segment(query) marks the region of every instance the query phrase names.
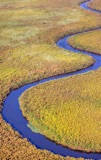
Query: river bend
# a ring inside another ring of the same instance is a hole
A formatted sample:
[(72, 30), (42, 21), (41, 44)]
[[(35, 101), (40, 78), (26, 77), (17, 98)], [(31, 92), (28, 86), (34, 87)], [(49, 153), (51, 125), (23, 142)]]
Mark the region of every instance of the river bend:
[[(61, 145), (59, 145), (46, 138), (46, 137), (38, 133), (33, 133), (29, 127), (27, 127), (28, 123), (28, 121), (24, 118), (20, 109), (18, 98), (20, 97), (22, 93), (31, 87), (40, 84), (50, 81), (75, 75), (85, 73), (89, 71), (99, 69), (97, 68), (101, 67), (101, 56), (91, 53), (83, 51), (82, 52), (84, 54), (86, 54), (92, 56), (96, 61), (93, 65), (85, 69), (62, 75), (52, 77), (41, 80), (40, 81), (25, 85), (22, 87), (11, 92), (7, 97), (4, 102), (3, 110), (2, 111), (2, 115), (5, 121), (10, 124), (13, 128), (13, 129), (18, 131), (22, 136), (23, 138), (27, 138), (28, 140), (29, 141), (38, 148), (41, 149), (45, 149), (57, 154), (64, 156), (69, 156), (79, 158), (79, 157), (86, 158), (90, 158), (98, 160), (101, 159), (101, 153), (90, 153), (77, 151), (67, 148), (66, 148)], [(57, 42), (57, 46), (61, 48), (75, 52), (77, 54), (76, 52), (81, 52), (80, 50), (75, 49), (68, 44), (68, 40), (72, 35), (70, 36), (68, 36), (61, 39)], [(88, 1), (86, 2), (85, 2), (80, 5), (82, 9), (90, 10), (94, 12), (101, 13), (100, 11), (97, 11), (89, 8), (87, 4), (88, 4), (89, 1)]]

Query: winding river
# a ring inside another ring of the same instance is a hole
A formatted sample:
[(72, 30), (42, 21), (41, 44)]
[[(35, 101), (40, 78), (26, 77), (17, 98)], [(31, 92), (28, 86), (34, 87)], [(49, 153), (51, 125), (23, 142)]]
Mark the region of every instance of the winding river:
[[(63, 78), (79, 74), (84, 73), (89, 71), (99, 69), (97, 68), (101, 67), (101, 56), (91, 53), (82, 51), (82, 53), (92, 56), (96, 61), (93, 65), (85, 69), (67, 74), (56, 76), (49, 78), (44, 79), (30, 84), (25, 85), (22, 87), (18, 89), (11, 92), (7, 97), (4, 102), (3, 110), (2, 111), (2, 115), (5, 121), (8, 123), (16, 130), (21, 134), (23, 138), (27, 138), (28, 140), (29, 141), (38, 148), (41, 149), (45, 149), (57, 154), (64, 156), (69, 156), (78, 158), (80, 157), (84, 158), (88, 158), (97, 159), (97, 160), (101, 159), (101, 153), (90, 153), (77, 151), (67, 148), (66, 148), (61, 145), (59, 145), (54, 142), (53, 142), (42, 135), (41, 134), (32, 132), (30, 128), (28, 126), (27, 128), (28, 122), (23, 116), (19, 105), (18, 99), (25, 90), (31, 88), (29, 87), (35, 86), (39, 84), (53, 80), (60, 79), (58, 78)], [(57, 42), (57, 46), (74, 52), (77, 54), (76, 52), (80, 52), (80, 51), (71, 47), (67, 42), (70, 37), (73, 36), (73, 35), (69, 36), (68, 36), (61, 39)], [(80, 6), (85, 9), (93, 11), (99, 13), (101, 13), (101, 12), (90, 9), (87, 5), (89, 1), (82, 3)]]

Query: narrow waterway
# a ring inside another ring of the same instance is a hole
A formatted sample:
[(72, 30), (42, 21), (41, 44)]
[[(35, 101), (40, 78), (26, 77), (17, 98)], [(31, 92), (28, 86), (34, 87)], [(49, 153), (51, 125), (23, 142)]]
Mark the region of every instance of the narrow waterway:
[[(24, 118), (20, 109), (18, 98), (22, 95), (21, 94), (31, 87), (35, 86), (39, 84), (42, 84), (46, 82), (58, 79), (80, 74), (85, 73), (89, 71), (98, 69), (101, 65), (101, 56), (91, 53), (82, 51), (82, 52), (83, 53), (92, 56), (96, 61), (93, 65), (85, 69), (67, 74), (56, 76), (49, 78), (44, 79), (37, 82), (32, 83), (24, 86), (18, 89), (13, 91), (9, 94), (5, 100), (2, 112), (2, 115), (5, 121), (7, 122), (16, 130), (22, 135), (22, 137), (26, 138), (34, 145), (38, 148), (48, 150), (56, 154), (58, 154), (64, 156), (70, 156), (78, 158), (79, 157), (86, 158), (90, 158), (98, 160), (101, 159), (101, 153), (89, 153), (85, 152), (75, 151), (71, 149), (66, 148), (53, 142), (42, 135), (41, 134), (32, 132), (30, 128), (28, 126), (27, 128), (28, 122), (25, 118)], [(57, 46), (61, 48), (75, 52), (75, 54), (79, 54), (76, 52), (81, 52), (81, 51), (78, 50), (73, 48), (68, 44), (68, 40), (72, 35), (70, 36), (68, 36), (61, 39), (57, 42)], [(95, 12), (101, 13), (101, 12), (96, 11), (89, 8), (87, 5), (89, 1), (81, 4), (80, 6), (85, 9), (94, 11)]]

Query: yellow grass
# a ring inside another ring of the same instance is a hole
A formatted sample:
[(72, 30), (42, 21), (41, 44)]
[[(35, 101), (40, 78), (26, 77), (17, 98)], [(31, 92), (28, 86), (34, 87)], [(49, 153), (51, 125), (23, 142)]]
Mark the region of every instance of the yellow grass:
[(84, 50), (98, 54), (101, 54), (101, 30), (97, 30), (95, 31), (88, 32), (81, 34), (77, 34), (79, 35), (74, 36), (69, 39), (69, 43), (75, 48), (77, 48), (81, 50)]
[(93, 9), (101, 11), (101, 0), (93, 0), (93, 1), (89, 3), (89, 7)]
[[(40, 79), (54, 75), (66, 73), (72, 71), (86, 67), (90, 65), (94, 62), (91, 57), (85, 56), (81, 54), (77, 54), (66, 51), (57, 47), (55, 43), (59, 38), (65, 35), (94, 28), (101, 26), (101, 17), (97, 14), (91, 13), (91, 12), (80, 9), (79, 5), (83, 0), (50, 0), (24, 0), (0, 0), (0, 92), (1, 90), (0, 99), (0, 108), (2, 108), (2, 104), (4, 99), (11, 89), (17, 88), (27, 83)], [(3, 159), (17, 159), (17, 157), (20, 159), (41, 159), (47, 159), (47, 155), (50, 155), (50, 159), (55, 159), (56, 155), (51, 156), (49, 152), (45, 153), (46, 152), (40, 151), (24, 140), (26, 139), (19, 138), (19, 134), (15, 133), (10, 126), (10, 132), (4, 128), (8, 128), (8, 126), (0, 116), (0, 125), (1, 123), (0, 132), (2, 135), (2, 139), (0, 139), (0, 158)], [(23, 147), (20, 145), (23, 144)], [(61, 159), (60, 157), (57, 159)]]
[(28, 119), (29, 123), (39, 130), (39, 132), (40, 132), (49, 138), (63, 145), (74, 149), (78, 149), (80, 150), (101, 152), (101, 106), (100, 108), (101, 100), (101, 79), (100, 81), (101, 68), (100, 70), (83, 75), (75, 76), (68, 78), (63, 79), (50, 82), (34, 87), (23, 93), (20, 99), (20, 103), (24, 116)]

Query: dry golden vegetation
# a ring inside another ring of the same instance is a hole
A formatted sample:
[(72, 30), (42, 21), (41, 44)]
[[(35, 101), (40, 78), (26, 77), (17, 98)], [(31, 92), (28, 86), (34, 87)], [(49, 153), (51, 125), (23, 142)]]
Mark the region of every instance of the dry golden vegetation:
[[(41, 151), (43, 150), (38, 149), (34, 146), (33, 146), (25, 139), (22, 140), (22, 137), (15, 131), (13, 131), (11, 127), (4, 122), (3, 122), (1, 118), (0, 119), (0, 160), (30, 160), (28, 159), (33, 160), (75, 160), (75, 158), (65, 157), (67, 158), (61, 157), (63, 156), (56, 155), (52, 153), (45, 150)], [(83, 158), (79, 158), (79, 160), (83, 160)]]
[(89, 3), (89, 7), (96, 10), (101, 11), (101, 0), (93, 0), (93, 1)]
[[(79, 4), (84, 0), (50, 0), (18, 0), (0, 0), (0, 94), (0, 108), (2, 108), (3, 101), (7, 94), (13, 89), (28, 83), (47, 77), (54, 75), (61, 74), (77, 70), (91, 65), (94, 61), (92, 58), (85, 55), (72, 53), (58, 48), (55, 43), (62, 36), (74, 33), (99, 27), (101, 26), (101, 18), (98, 14), (80, 9)], [(59, 156), (55, 155), (48, 152), (39, 150), (30, 144), (26, 139), (22, 139), (17, 132), (14, 132), (10, 125), (8, 125), (3, 119), (0, 115), (0, 159), (4, 160), (9, 159), (27, 159), (48, 159), (65, 159)]]
[(95, 30), (97, 31), (93, 31), (80, 34), (73, 36), (69, 39), (69, 42), (73, 47), (78, 49), (87, 51), (92, 52), (97, 54), (101, 54), (101, 30)]
[(101, 152), (101, 96), (101, 81), (100, 77), (101, 73), (101, 69), (99, 69), (99, 70), (85, 74), (63, 79), (57, 80), (43, 84), (39, 85), (28, 90), (24, 93), (22, 95), (20, 98), (20, 102), (21, 108), (25, 117), (27, 118), (29, 122), (29, 126), (34, 126), (38, 131), (39, 132), (43, 134), (47, 137), (63, 145), (74, 149), (88, 151), (92, 151)]

